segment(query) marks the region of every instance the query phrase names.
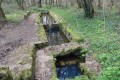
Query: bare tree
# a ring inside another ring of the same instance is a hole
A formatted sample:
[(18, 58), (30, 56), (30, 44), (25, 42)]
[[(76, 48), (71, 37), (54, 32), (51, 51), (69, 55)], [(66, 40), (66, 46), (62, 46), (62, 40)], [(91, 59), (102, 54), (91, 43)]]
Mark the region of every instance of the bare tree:
[(58, 0), (56, 0), (56, 5), (58, 8)]
[(64, 1), (66, 2), (65, 7), (68, 7), (68, 0)]
[(0, 21), (2, 19), (6, 19), (5, 14), (1, 6), (3, 0), (0, 0)]
[(24, 10), (24, 0), (16, 0), (17, 3), (19, 7), (23, 10)]
[(92, 0), (81, 0), (81, 2), (83, 6), (85, 14), (85, 17), (91, 18), (94, 17), (94, 10), (92, 2)]
[(38, 3), (38, 7), (42, 7), (42, 3), (41, 0), (39, 0)]
[(35, 0), (31, 0), (32, 5), (35, 5)]
[(77, 1), (79, 8), (82, 8), (81, 0), (77, 0)]
[(98, 8), (101, 9), (102, 9), (102, 0), (98, 0)]
[(70, 0), (71, 7), (72, 6), (74, 6), (74, 2), (75, 4), (74, 0)]

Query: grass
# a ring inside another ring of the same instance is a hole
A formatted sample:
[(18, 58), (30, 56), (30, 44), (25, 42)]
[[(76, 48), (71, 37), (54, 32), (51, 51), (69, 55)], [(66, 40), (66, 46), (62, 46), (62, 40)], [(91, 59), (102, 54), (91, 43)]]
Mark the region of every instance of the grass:
[(6, 13), (7, 20), (13, 22), (19, 23), (20, 22), (24, 19), (25, 12), (21, 11), (16, 11), (18, 12), (7, 14)]
[[(84, 14), (82, 9), (77, 10), (79, 9), (75, 7), (72, 7), (63, 9), (55, 7), (46, 7), (46, 9), (48, 9), (56, 13), (64, 18), (67, 22), (70, 27), (76, 34), (85, 39), (89, 42), (89, 50), (92, 54), (93, 52), (94, 57), (98, 59), (99, 61), (103, 66), (103, 70), (101, 75), (96, 78), (98, 80), (119, 80), (120, 78), (120, 65), (119, 67), (120, 63), (120, 18), (118, 14), (117, 15), (117, 11), (114, 6), (112, 10), (106, 10), (105, 13), (105, 21), (107, 22), (104, 22), (104, 18), (102, 12), (102, 10), (95, 10), (96, 12), (96, 16), (92, 19), (84, 18)], [(38, 12), (42, 9), (35, 7), (31, 7), (28, 9), (24, 10), (24, 11), (19, 9), (19, 8), (16, 3), (9, 4), (3, 3), (2, 6), (8, 20), (14, 22), (20, 23), (23, 19), (24, 14), (28, 11), (26, 10), (30, 10), (33, 12)], [(104, 23), (106, 23), (105, 25), (104, 27)]]
[(28, 12), (26, 11), (37, 12), (38, 13), (39, 12), (43, 9), (42, 8), (38, 8), (38, 6), (33, 6), (26, 8), (24, 9), (26, 10), (21, 10), (17, 4), (15, 2), (11, 3), (7, 3), (3, 2), (2, 5), (2, 7), (4, 11), (8, 21), (16, 23), (20, 23), (24, 18), (24, 15)]
[(2, 3), (2, 7), (5, 13), (7, 20), (12, 22), (19, 23), (24, 19), (24, 16), (27, 11), (25, 10), (21, 10), (16, 3), (12, 3), (6, 4), (8, 3)]
[[(120, 69), (118, 72), (120, 61), (120, 34), (119, 36), (120, 30), (119, 32), (120, 26), (120, 19), (119, 15), (116, 14), (115, 9), (110, 15), (106, 15), (106, 24), (104, 27), (104, 18), (101, 10), (97, 10), (98, 15), (97, 15), (92, 19), (84, 18), (83, 10), (82, 9), (78, 10), (78, 9), (73, 7), (71, 8), (62, 9), (60, 8), (52, 7), (50, 10), (56, 13), (61, 16), (66, 20), (73, 30), (75, 32), (79, 35), (83, 37), (89, 41), (89, 51), (91, 51), (93, 53), (94, 57), (98, 59), (99, 61), (103, 66), (103, 70), (102, 74), (104, 74), (103, 76), (101, 75), (100, 79), (103, 80), (118, 80), (120, 77), (117, 75), (120, 75)], [(108, 14), (108, 12), (104, 12), (107, 14)]]

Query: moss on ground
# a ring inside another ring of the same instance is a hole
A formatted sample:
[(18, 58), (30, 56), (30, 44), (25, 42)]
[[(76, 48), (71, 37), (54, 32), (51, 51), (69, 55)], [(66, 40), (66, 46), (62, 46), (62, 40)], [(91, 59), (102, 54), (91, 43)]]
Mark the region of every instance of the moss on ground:
[(0, 68), (0, 80), (13, 80), (12, 74), (8, 67), (4, 67)]
[(59, 80), (57, 77), (57, 73), (55, 63), (56, 60), (53, 55), (53, 62), (52, 60), (53, 70), (53, 75), (51, 79), (49, 80)]
[(31, 69), (27, 69), (22, 71), (20, 76), (21, 80), (34, 80), (32, 78), (33, 74), (32, 76), (32, 70)]
[(41, 16), (40, 18), (41, 14), (40, 12), (39, 15), (37, 17), (36, 21), (38, 29), (38, 33), (39, 37), (42, 42), (48, 42), (47, 39), (47, 37), (42, 23), (41, 22)]

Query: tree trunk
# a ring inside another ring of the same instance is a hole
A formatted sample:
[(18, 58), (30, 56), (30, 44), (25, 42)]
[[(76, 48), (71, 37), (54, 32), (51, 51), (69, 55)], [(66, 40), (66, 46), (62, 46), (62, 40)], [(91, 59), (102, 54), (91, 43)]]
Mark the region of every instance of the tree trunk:
[(98, 8), (101, 9), (102, 9), (102, 1), (100, 0), (98, 0)]
[(58, 0), (56, 0), (56, 5), (58, 8)]
[(48, 0), (45, 0), (46, 6), (48, 4), (47, 1)]
[(5, 14), (1, 6), (2, 2), (2, 0), (0, 0), (0, 20), (6, 19)]
[(54, 0), (52, 0), (52, 4), (54, 7)]
[(92, 0), (81, 0), (82, 6), (83, 4), (85, 15), (84, 13), (85, 17), (90, 18), (94, 17), (94, 10), (92, 2)]
[(79, 8), (82, 8), (81, 0), (77, 0), (77, 5), (78, 3)]
[(35, 5), (35, 0), (31, 0), (32, 5)]
[(71, 6), (74, 6), (74, 4), (73, 0), (71, 0), (70, 4), (71, 2)]
[(69, 1), (66, 0), (66, 6), (64, 7), (69, 7), (67, 5), (69, 4), (67, 2)]
[(38, 3), (38, 7), (42, 7), (42, 5), (41, 0), (39, 0)]
[(24, 0), (16, 0), (17, 3), (19, 7), (23, 10), (24, 10)]
[(111, 1), (111, 6), (113, 6), (114, 5), (114, 1), (112, 0)]
[(59, 7), (62, 7), (62, 0), (58, 0)]

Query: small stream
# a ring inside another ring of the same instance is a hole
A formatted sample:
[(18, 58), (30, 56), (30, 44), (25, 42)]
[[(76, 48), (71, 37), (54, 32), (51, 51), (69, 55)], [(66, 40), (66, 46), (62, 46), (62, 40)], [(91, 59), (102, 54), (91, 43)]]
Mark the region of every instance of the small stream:
[(58, 24), (53, 24), (49, 26), (47, 25), (48, 26), (44, 26), (47, 36), (49, 45), (53, 46), (54, 45), (59, 45), (64, 43), (68, 43), (69, 41), (67, 38), (60, 29)]
[(65, 80), (66, 78), (69, 79), (74, 79), (76, 75), (77, 76), (80, 76), (81, 75), (80, 70), (78, 67), (78, 64), (74, 64), (70, 65), (67, 65), (63, 67), (57, 67), (57, 75), (59, 79), (60, 80)]
[[(64, 79), (69, 78), (71, 79), (76, 77), (74, 76), (80, 76), (81, 74), (80, 67), (79, 69), (78, 64), (76, 60), (78, 60), (76, 57), (72, 56), (68, 56), (66, 57), (62, 57), (64, 58), (60, 57), (56, 58), (57, 60), (55, 64), (56, 64), (57, 78), (58, 76), (59, 80), (66, 80)], [(56, 24), (53, 18), (48, 14), (42, 14), (42, 21), (44, 28), (45, 29), (48, 41), (48, 42), (50, 46), (63, 44), (64, 43), (68, 43), (70, 42), (63, 32), (61, 30), (59, 26), (59, 24)], [(61, 65), (62, 63), (62, 59), (64, 64), (62, 65)], [(71, 59), (73, 58), (73, 62)], [(72, 65), (71, 62), (71, 60), (72, 61)], [(67, 65), (66, 63), (67, 61)], [(69, 63), (70, 61), (70, 65)]]

